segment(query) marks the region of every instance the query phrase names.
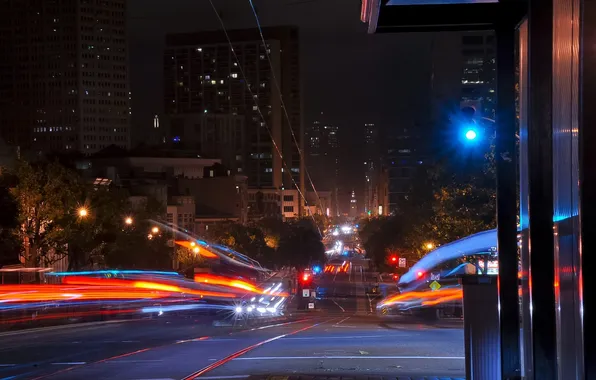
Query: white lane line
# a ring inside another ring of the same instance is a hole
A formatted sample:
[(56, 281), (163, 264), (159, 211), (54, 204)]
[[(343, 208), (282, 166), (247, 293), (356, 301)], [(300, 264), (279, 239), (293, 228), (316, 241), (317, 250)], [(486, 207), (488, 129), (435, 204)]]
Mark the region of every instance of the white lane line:
[(345, 312), (345, 309), (334, 300), (332, 298), (333, 304), (334, 302), (336, 306), (337, 305), (342, 311), (343, 312)]
[(124, 340), (120, 342), (125, 343), (136, 343), (141, 341), (135, 340)]
[(249, 375), (229, 375), (227, 376), (202, 376), (201, 379), (213, 380), (222, 379), (236, 379), (247, 378), (251, 376)]
[(347, 317), (341, 320), (335, 324), (333, 325), (340, 325), (345, 321), (351, 318), (351, 316), (350, 316), (348, 317)]
[(16, 364), (0, 364), (0, 367), (12, 367), (18, 365)]
[(440, 360), (464, 360), (466, 357), (459, 357), (431, 356), (377, 356), (364, 355), (360, 356), (296, 356), (274, 357), (238, 357), (231, 360), (297, 360), (320, 359), (389, 359), (417, 359)]
[(53, 363), (50, 364), (54, 365), (84, 365), (87, 363), (85, 362), (57, 362)]

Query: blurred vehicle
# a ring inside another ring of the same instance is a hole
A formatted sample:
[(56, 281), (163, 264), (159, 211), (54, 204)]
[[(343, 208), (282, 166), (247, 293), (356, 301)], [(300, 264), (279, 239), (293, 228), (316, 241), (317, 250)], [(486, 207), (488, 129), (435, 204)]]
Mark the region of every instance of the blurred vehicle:
[(431, 252), (424, 257), (399, 279), (397, 286), (397, 292), (388, 296), (377, 304), (377, 315), (384, 316), (402, 314), (407, 314), (429, 318), (436, 318), (440, 316), (453, 316), (458, 317), (462, 315), (462, 293), (459, 278), (463, 274), (494, 275), (498, 274), (496, 242), (496, 230), (491, 230), (472, 235), (440, 247)]

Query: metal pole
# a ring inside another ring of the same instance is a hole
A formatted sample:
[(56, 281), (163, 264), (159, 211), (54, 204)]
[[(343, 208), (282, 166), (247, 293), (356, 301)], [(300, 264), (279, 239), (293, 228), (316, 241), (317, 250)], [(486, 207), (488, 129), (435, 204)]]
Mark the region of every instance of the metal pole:
[(499, 275), (498, 282), (500, 321), (501, 359), (501, 373), (503, 379), (516, 379), (521, 377), (519, 314), (517, 234), (517, 168), (516, 135), (515, 80), (515, 47), (516, 35), (514, 22), (510, 22), (511, 18), (504, 14), (500, 23), (496, 25), (497, 61), (497, 98), (495, 155), (497, 179), (497, 226)]

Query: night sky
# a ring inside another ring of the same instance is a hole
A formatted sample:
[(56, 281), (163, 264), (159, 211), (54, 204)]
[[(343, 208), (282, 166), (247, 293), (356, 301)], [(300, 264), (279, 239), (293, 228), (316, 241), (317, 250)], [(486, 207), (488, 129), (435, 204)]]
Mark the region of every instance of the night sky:
[[(360, 22), (360, 0), (255, 0), (262, 26), (295, 25), (300, 28), (301, 65), (304, 125), (308, 126), (320, 111), (324, 111), (330, 122), (339, 126), (342, 149), (344, 153), (342, 178), (345, 189), (355, 187), (358, 193), (363, 183), (362, 171), (357, 168), (363, 167), (358, 150), (362, 148), (364, 123), (371, 122), (386, 130), (398, 125), (411, 123), (418, 113), (424, 111), (428, 96), (432, 34), (398, 34), (370, 35), (366, 33), (366, 25)], [(165, 33), (221, 29), (208, 0), (129, 0), (129, 30), (131, 81), (133, 96), (133, 144), (140, 142), (146, 130), (151, 127), (152, 115), (162, 113), (162, 58)], [(228, 29), (257, 27), (248, 0), (213, 0)]]

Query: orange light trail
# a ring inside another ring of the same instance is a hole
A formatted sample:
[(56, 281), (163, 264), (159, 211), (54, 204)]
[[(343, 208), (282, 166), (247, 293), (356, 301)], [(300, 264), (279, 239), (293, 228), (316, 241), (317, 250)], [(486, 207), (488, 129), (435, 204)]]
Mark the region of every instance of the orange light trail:
[(184, 240), (177, 240), (174, 242), (178, 245), (191, 250), (198, 247), (199, 249), (198, 254), (204, 257), (209, 258), (218, 258), (218, 255), (212, 252), (202, 245), (191, 245), (191, 242)]
[(441, 289), (436, 291), (422, 291), (408, 292), (396, 295), (387, 299), (383, 304), (390, 304), (399, 302), (410, 301), (414, 299), (418, 299), (421, 300), (423, 305), (435, 305), (446, 302), (455, 300), (462, 299), (463, 293), (461, 289)]

